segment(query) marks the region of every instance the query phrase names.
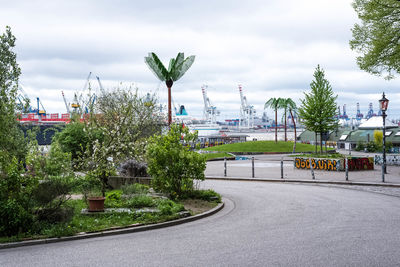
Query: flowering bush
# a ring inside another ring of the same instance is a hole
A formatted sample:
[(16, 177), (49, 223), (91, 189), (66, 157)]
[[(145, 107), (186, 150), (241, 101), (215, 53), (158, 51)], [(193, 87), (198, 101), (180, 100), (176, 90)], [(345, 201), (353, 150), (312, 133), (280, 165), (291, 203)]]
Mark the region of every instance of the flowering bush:
[(197, 140), (197, 133), (191, 134), (188, 129), (180, 125), (172, 124), (169, 132), (165, 135), (156, 135), (150, 139), (147, 148), (148, 172), (153, 178), (152, 185), (155, 190), (169, 194), (171, 198), (176, 199), (193, 190), (193, 179), (204, 180), (204, 171), (206, 167), (205, 158), (201, 155), (190, 149), (190, 144)]

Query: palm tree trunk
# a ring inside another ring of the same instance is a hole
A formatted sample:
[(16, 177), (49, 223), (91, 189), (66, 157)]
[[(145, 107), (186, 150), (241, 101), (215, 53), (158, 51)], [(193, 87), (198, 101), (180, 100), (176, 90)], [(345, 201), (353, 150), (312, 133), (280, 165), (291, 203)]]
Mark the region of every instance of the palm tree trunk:
[(275, 142), (277, 142), (277, 109), (275, 109)]
[(290, 113), (294, 127), (294, 142), (293, 149), (293, 153), (295, 153), (296, 147), (297, 136), (296, 133), (296, 126), (293, 114), (291, 108), (290, 111), (289, 109)]
[(172, 100), (171, 102), (171, 87), (168, 87), (168, 125), (171, 125), (172, 121), (172, 117), (171, 104)]
[(171, 88), (173, 84), (173, 81), (170, 79), (166, 81), (166, 85), (168, 89), (168, 125), (171, 125), (172, 121), (172, 117), (171, 104), (172, 101), (171, 96)]
[(285, 124), (285, 142), (287, 142), (287, 115), (286, 117), (287, 113), (286, 108), (284, 114)]

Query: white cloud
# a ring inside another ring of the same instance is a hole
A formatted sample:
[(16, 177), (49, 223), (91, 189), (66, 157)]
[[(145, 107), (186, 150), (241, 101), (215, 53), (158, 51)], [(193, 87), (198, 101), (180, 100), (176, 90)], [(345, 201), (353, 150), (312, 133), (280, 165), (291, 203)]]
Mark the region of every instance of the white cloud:
[[(258, 0), (236, 1), (185, 1), (181, 0), (161, 1), (96, 1), (92, 0), (76, 1), (18, 1), (6, 2), (0, 11), (0, 25), (10, 25), (17, 40), (17, 52), (22, 71), (21, 82), (28, 88), (27, 92), (34, 101), (38, 95), (49, 112), (65, 112), (61, 91), (71, 100), (75, 91), (81, 90), (90, 71), (101, 78), (103, 86), (113, 88), (121, 82), (138, 86), (142, 94), (149, 91), (158, 93), (160, 101), (167, 101), (165, 85), (159, 82), (144, 63), (144, 56), (151, 51), (156, 52), (165, 64), (180, 51), (188, 55), (196, 54), (196, 61), (190, 70), (173, 87), (174, 103), (184, 104), (189, 112), (198, 117), (202, 115), (203, 102), (201, 92), (201, 85), (209, 84), (208, 94), (211, 100), (221, 111), (221, 118), (238, 117), (240, 101), (237, 87), (240, 82), (250, 105), (254, 105), (258, 115), (262, 114), (265, 101), (271, 97), (292, 97), (298, 104), (304, 91), (308, 91), (315, 67), (320, 64), (338, 97), (338, 105), (347, 104), (348, 113), (354, 116), (357, 101), (365, 114), (370, 101), (376, 106), (383, 90), (389, 98), (392, 117), (400, 117), (400, 107), (397, 102), (400, 85), (399, 79), (388, 82), (382, 78), (372, 76), (359, 70), (355, 61), (356, 54), (350, 50), (348, 43), (351, 38), (351, 27), (358, 20), (349, 0), (262, 1)], [(273, 110), (265, 110), (270, 117), (274, 115)]]

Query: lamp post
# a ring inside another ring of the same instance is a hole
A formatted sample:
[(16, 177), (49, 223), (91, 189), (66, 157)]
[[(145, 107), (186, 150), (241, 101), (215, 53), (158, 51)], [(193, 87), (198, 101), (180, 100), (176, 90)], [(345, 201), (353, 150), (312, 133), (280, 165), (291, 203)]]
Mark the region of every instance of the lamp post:
[(386, 130), (385, 127), (386, 111), (388, 107), (389, 100), (387, 99), (386, 98), (384, 93), (383, 91), (382, 99), (379, 100), (380, 107), (381, 113), (382, 111), (383, 125), (383, 156), (382, 175), (382, 182), (385, 182), (384, 178), (386, 177), (384, 176), (387, 172), (386, 171), (386, 160), (385, 133)]

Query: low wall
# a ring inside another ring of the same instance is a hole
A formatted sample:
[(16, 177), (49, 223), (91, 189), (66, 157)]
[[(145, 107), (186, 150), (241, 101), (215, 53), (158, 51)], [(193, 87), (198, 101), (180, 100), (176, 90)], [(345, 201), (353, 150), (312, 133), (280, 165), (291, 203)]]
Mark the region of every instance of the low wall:
[[(393, 166), (399, 166), (400, 164), (400, 155), (386, 155), (386, 165)], [(382, 165), (383, 163), (383, 155), (375, 155), (375, 164), (378, 165)]]
[[(344, 159), (340, 159), (312, 158), (311, 162), (313, 169), (317, 170), (334, 171), (345, 171), (346, 165)], [(348, 171), (367, 170), (374, 170), (374, 159), (371, 157), (352, 157), (348, 159)], [(310, 169), (310, 159), (306, 158), (296, 157), (294, 163), (294, 167), (300, 169)]]
[(151, 181), (151, 177), (130, 177), (116, 176), (112, 176), (108, 178), (108, 185), (112, 187), (114, 189), (120, 189), (122, 185), (137, 183), (148, 185), (150, 185)]

